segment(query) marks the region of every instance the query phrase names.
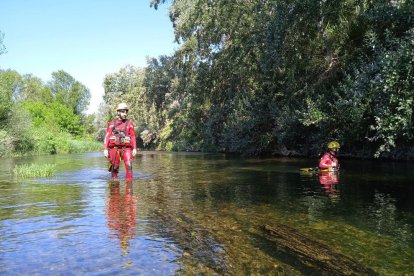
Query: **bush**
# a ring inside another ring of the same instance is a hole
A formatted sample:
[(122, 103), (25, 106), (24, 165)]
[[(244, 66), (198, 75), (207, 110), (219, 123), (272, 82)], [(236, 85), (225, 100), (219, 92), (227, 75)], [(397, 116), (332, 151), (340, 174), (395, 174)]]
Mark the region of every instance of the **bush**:
[(30, 114), (19, 104), (13, 106), (10, 116), (8, 120), (7, 128), (10, 134), (13, 138), (13, 148), (15, 152), (19, 154), (29, 152), (33, 150), (33, 140), (31, 134), (32, 123)]
[(0, 156), (9, 156), (12, 154), (13, 148), (13, 138), (9, 135), (7, 131), (3, 130), (0, 130)]
[[(67, 152), (69, 147), (68, 145), (68, 141), (70, 137), (68, 134), (64, 134), (57, 132), (52, 131), (46, 128), (34, 128), (32, 132), (34, 147), (33, 151), (39, 154), (47, 153), (50, 154), (55, 154), (59, 152)], [(62, 138), (62, 135), (67, 136)]]
[(49, 128), (52, 126), (60, 131), (67, 132), (74, 135), (81, 135), (84, 131), (81, 124), (79, 116), (73, 113), (71, 109), (64, 105), (56, 102), (49, 103), (45, 103), (36, 101), (24, 101), (24, 108), (31, 114), (34, 127), (40, 127)]
[(101, 142), (91, 141), (69, 140), (69, 146), (68, 153), (78, 153), (95, 151), (102, 150), (102, 149), (103, 146)]

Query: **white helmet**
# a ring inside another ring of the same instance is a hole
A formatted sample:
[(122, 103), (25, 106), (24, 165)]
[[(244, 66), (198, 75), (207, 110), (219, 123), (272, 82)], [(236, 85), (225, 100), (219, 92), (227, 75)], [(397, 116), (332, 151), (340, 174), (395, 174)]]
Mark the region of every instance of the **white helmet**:
[(119, 105), (118, 103), (117, 110), (118, 111), (123, 109), (128, 110), (130, 109), (128, 107), (127, 104), (123, 103), (120, 103)]

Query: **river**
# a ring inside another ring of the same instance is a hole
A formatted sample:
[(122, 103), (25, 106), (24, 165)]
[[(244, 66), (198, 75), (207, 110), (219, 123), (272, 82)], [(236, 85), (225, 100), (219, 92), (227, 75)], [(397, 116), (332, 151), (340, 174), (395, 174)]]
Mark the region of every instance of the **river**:
[[(110, 180), (105, 160), (100, 153), (43, 156), (3, 159), (0, 171), (0, 275), (193, 275), (197, 274), (254, 275), (315, 275), (331, 274), (321, 264), (309, 262), (297, 253), (288, 250), (274, 240), (263, 229), (264, 225), (278, 225), (317, 245), (324, 245), (332, 252), (348, 258), (380, 275), (412, 275), (414, 259), (414, 163), (394, 162), (341, 160), (341, 173), (333, 175), (301, 174), (298, 168), (314, 166), (317, 160), (282, 158), (254, 159), (228, 156), (221, 154), (148, 152), (142, 150), (133, 161), (134, 181), (124, 181), (125, 169), (121, 168), (120, 181)], [(15, 165), (24, 163), (52, 163), (57, 165), (57, 174), (52, 178), (19, 179), (11, 173)]]

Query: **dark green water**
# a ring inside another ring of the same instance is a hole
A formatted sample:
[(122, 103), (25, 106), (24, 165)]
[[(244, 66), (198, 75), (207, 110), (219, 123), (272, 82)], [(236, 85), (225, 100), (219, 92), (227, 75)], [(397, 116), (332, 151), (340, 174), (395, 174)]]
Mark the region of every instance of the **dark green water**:
[[(280, 247), (269, 240), (262, 227), (266, 224), (278, 223), (295, 229), (306, 238), (322, 243), (335, 252), (348, 257), (382, 275), (412, 275), (414, 256), (413, 228), (414, 224), (414, 163), (402, 163), (342, 160), (342, 170), (336, 178), (299, 174), (299, 168), (313, 166), (317, 161), (298, 159), (245, 159), (206, 154), (141, 152), (134, 160), (135, 179), (130, 183), (110, 181), (102, 153), (35, 157), (18, 159), (2, 159), (0, 174), (0, 275), (176, 275), (213, 274), (244, 275), (292, 275), (329, 274), (321, 268), (304, 262), (297, 256), (280, 251)], [(10, 173), (16, 164), (36, 162), (55, 163), (58, 171), (55, 177), (44, 179), (18, 180)]]

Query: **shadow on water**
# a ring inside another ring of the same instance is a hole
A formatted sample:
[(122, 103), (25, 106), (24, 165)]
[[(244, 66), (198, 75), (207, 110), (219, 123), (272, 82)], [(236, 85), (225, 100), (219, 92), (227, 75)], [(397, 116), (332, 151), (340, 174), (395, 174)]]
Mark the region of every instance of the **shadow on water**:
[[(413, 211), (413, 164), (401, 164), (361, 161), (344, 161), (339, 175), (301, 175), (298, 168), (310, 166), (311, 160), (295, 159), (242, 159), (219, 154), (142, 152), (133, 160), (134, 180), (124, 181), (125, 173), (121, 170), (119, 181), (111, 181), (101, 153), (35, 157), (4, 160), (8, 167), (0, 168), (0, 247), (2, 251), (0, 258), (0, 274), (84, 273), (142, 275), (171, 275), (224, 274), (228, 275), (277, 274), (293, 275), (330, 274), (318, 263), (309, 266), (295, 250), (282, 250), (282, 240), (269, 240), (268, 234), (262, 231), (264, 225), (282, 225), (280, 229), (291, 229), (306, 243), (315, 245), (324, 244), (334, 256), (352, 257), (365, 267), (383, 275), (412, 273), (411, 263), (414, 258), (413, 231), (414, 220)], [(9, 172), (14, 165), (36, 162), (57, 164), (57, 175), (51, 178), (24, 180), (15, 179)]]

